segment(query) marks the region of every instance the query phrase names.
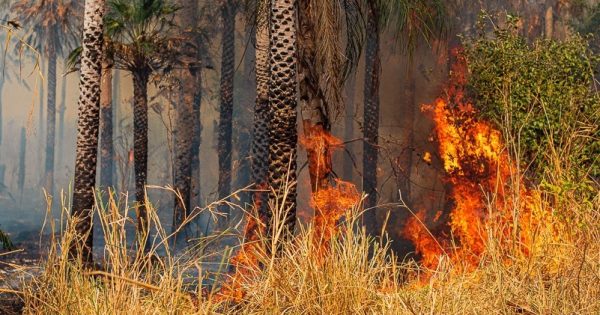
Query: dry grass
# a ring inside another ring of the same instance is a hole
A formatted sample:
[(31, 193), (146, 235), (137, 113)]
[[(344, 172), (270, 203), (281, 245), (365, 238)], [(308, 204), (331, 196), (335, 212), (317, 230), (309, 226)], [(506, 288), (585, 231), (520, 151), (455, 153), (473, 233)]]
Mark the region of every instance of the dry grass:
[[(477, 268), (467, 272), (444, 257), (436, 271), (423, 270), (414, 262), (399, 263), (388, 249), (387, 242), (378, 243), (357, 228), (357, 212), (350, 212), (341, 232), (329, 246), (325, 256), (316, 253), (311, 227), (302, 229), (291, 243), (284, 244), (283, 251), (278, 256), (258, 255), (262, 268), (251, 271), (240, 285), (246, 293), (240, 303), (216, 302), (215, 295), (190, 287), (187, 275), (193, 268), (202, 276), (201, 256), (186, 261), (167, 255), (153, 260), (126, 242), (125, 226), (130, 223), (126, 206), (119, 207), (112, 198), (100, 215), (106, 242), (104, 272), (87, 273), (80, 265), (70, 263), (61, 248), (67, 248), (75, 235), (67, 229), (61, 238), (54, 241), (41, 276), (24, 283), (22, 295), (26, 314), (185, 314), (222, 313), (359, 314), (363, 313), (386, 314), (600, 314), (600, 229), (598, 210), (599, 203), (597, 197), (593, 203), (570, 209), (579, 220), (556, 235), (556, 228), (551, 229), (553, 237), (540, 241), (534, 252), (526, 256), (495, 246), (494, 233), (489, 231), (488, 250)], [(157, 216), (152, 218), (159, 231), (153, 249), (168, 248), (168, 237), (161, 228)], [(553, 223), (564, 225), (558, 216)], [(195, 279), (200, 284), (201, 276)]]

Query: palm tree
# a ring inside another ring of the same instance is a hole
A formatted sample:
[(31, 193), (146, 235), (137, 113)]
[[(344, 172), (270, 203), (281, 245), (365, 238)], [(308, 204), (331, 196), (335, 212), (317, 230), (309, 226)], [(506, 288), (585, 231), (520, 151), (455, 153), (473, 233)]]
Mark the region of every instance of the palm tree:
[(102, 68), (101, 95), (100, 106), (101, 110), (100, 127), (100, 187), (107, 189), (112, 186), (113, 182), (114, 149), (113, 142), (113, 104), (112, 100), (113, 96), (112, 85), (113, 59), (110, 47), (105, 47), (102, 58)]
[(269, 195), (270, 203), (285, 213), (285, 223), (289, 233), (293, 232), (296, 218), (296, 178), (297, 134), (296, 89), (297, 85), (296, 70), (297, 60), (296, 53), (296, 0), (273, 0), (270, 7), (270, 49), (269, 112), (269, 164), (268, 179), (273, 191)]
[(80, 76), (78, 108), (78, 125), (77, 148), (72, 205), (72, 215), (76, 219), (74, 229), (80, 236), (69, 250), (71, 258), (76, 258), (81, 248), (81, 258), (85, 264), (91, 265), (92, 261), (93, 238), (92, 231), (92, 212), (94, 204), (94, 189), (96, 177), (97, 148), (98, 142), (100, 98), (100, 87), (102, 63), (103, 31), (103, 19), (105, 4), (103, 0), (86, 0), (85, 4)]
[(113, 136), (113, 111), (112, 74), (113, 73), (111, 55), (106, 46), (105, 51), (102, 57), (102, 79), (100, 91), (100, 164), (100, 187), (107, 189), (112, 186), (113, 180), (113, 161), (114, 157)]
[(173, 182), (175, 189), (181, 194), (181, 200), (175, 197), (172, 230), (174, 234), (174, 244), (178, 243), (177, 231), (184, 218), (188, 216), (191, 209), (193, 168), (194, 160), (198, 159), (198, 149), (194, 141), (199, 118), (199, 99), (201, 87), (201, 66), (199, 50), (200, 44), (199, 35), (196, 29), (198, 21), (198, 2), (194, 0), (180, 0), (179, 4), (182, 9), (177, 14), (178, 22), (182, 29), (182, 36), (187, 44), (182, 47), (179, 53), (185, 57), (176, 73), (179, 88), (177, 96), (176, 113), (176, 123), (178, 127), (174, 132), (175, 152)]
[(147, 89), (150, 78), (153, 74), (157, 75), (169, 71), (177, 62), (177, 45), (183, 41), (171, 35), (176, 25), (173, 22), (177, 7), (168, 1), (158, 0), (108, 0), (109, 9), (106, 20), (107, 29), (106, 34), (110, 41), (109, 45), (114, 52), (114, 68), (127, 71), (132, 75), (134, 92), (133, 100), (134, 140), (134, 166), (136, 193), (138, 229), (141, 237), (145, 237), (148, 227), (148, 219), (145, 204), (145, 187), (147, 180), (148, 135), (148, 100)]
[(75, 41), (75, 36), (81, 7), (80, 1), (66, 0), (19, 0), (13, 5), (12, 9), (23, 23), (30, 26), (33, 31), (29, 39), (32, 44), (46, 55), (48, 59), (46, 76), (47, 80), (47, 99), (46, 152), (44, 172), (45, 187), (51, 194), (53, 190), (54, 174), (54, 155), (56, 120), (56, 75), (57, 57), (63, 54)]
[[(364, 90), (364, 102), (363, 117), (364, 121), (363, 176), (363, 189), (367, 196), (364, 204), (367, 209), (373, 208), (376, 204), (377, 198), (377, 169), (378, 151), (377, 147), (378, 143), (379, 115), (379, 78), (380, 72), (379, 19), (379, 9), (375, 3), (370, 3), (368, 9), (366, 34), (367, 34), (366, 44)], [(375, 227), (375, 211), (372, 210), (365, 213), (365, 225), (369, 228)]]
[[(223, 0), (221, 10), (221, 14), (223, 26), (222, 37), (221, 71), (220, 90), (220, 106), (218, 144), (219, 168), (218, 195), (220, 199), (225, 199), (231, 192), (232, 154), (232, 128), (233, 106), (234, 73), (235, 53), (235, 27), (236, 5), (233, 0)], [(224, 205), (220, 207), (220, 212), (224, 213), (228, 215), (228, 206)]]
[(443, 3), (439, 0), (375, 0), (371, 1), (365, 1), (367, 14), (366, 37), (366, 48), (365, 63), (363, 129), (364, 136), (363, 159), (363, 189), (368, 195), (365, 201), (365, 208), (372, 210), (365, 212), (364, 219), (365, 225), (372, 230), (376, 225), (376, 221), (374, 208), (377, 202), (377, 174), (378, 152), (379, 108), (379, 82), (381, 69), (379, 36), (385, 27), (394, 26), (399, 38), (405, 40), (405, 46), (409, 50), (413, 48), (418, 38), (422, 37), (426, 38), (440, 34), (444, 26), (442, 19), (443, 15)]
[[(269, 154), (269, 82), (270, 78), (269, 59), (269, 17), (270, 5), (268, 0), (258, 0), (255, 4), (254, 10), (255, 62), (256, 99), (255, 100), (250, 161), (251, 167), (251, 179), (256, 191), (253, 197), (253, 202), (258, 212), (259, 220), (264, 224), (268, 224), (270, 216), (267, 205), (268, 195), (266, 192), (268, 188)], [(246, 239), (250, 239), (259, 231), (247, 230), (245, 235)]]
[(306, 146), (308, 158), (309, 173), (311, 181), (311, 189), (315, 191), (328, 186), (328, 180), (332, 173), (331, 160), (331, 149), (325, 135), (331, 133), (331, 121), (336, 118), (340, 108), (343, 107), (342, 100), (342, 90), (344, 82), (344, 70), (345, 64), (342, 53), (343, 28), (341, 4), (345, 1), (299, 0), (298, 17), (299, 21), (298, 52), (299, 57), (298, 64), (300, 100), (304, 137), (311, 143), (319, 144)]

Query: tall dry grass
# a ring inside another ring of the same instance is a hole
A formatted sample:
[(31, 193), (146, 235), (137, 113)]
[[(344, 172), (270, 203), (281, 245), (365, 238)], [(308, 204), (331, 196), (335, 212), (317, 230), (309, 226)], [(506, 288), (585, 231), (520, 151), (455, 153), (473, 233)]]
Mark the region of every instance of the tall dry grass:
[[(565, 225), (560, 216), (551, 216), (552, 223), (543, 227), (546, 231), (537, 231), (541, 238), (534, 251), (526, 256), (498, 246), (492, 229), (488, 231), (487, 250), (479, 266), (469, 272), (442, 256), (437, 270), (424, 270), (414, 262), (400, 262), (388, 250), (389, 241), (369, 237), (358, 226), (358, 207), (349, 212), (339, 234), (328, 246), (325, 255), (316, 250), (311, 227), (301, 228), (294, 240), (277, 239), (283, 249), (278, 255), (258, 254), (261, 267), (253, 269), (241, 280), (240, 288), (246, 293), (240, 302), (229, 302), (216, 298), (217, 289), (205, 289), (189, 284), (204, 282), (202, 257), (186, 258), (169, 256), (168, 236), (162, 229), (155, 210), (149, 211), (158, 232), (149, 255), (145, 254), (127, 240), (126, 225), (131, 224), (127, 207), (110, 198), (107, 205), (99, 213), (106, 243), (102, 271), (86, 271), (79, 264), (70, 262), (62, 248), (68, 248), (76, 235), (68, 228), (53, 242), (41, 275), (23, 283), (22, 295), (25, 314), (202, 314), (206, 313), (251, 314), (263, 313), (320, 314), (599, 314), (600, 307), (600, 227), (597, 213), (600, 203), (597, 197), (592, 204), (575, 205), (569, 210), (578, 213), (577, 220), (586, 227)], [(161, 257), (151, 255), (161, 247), (167, 249)], [(262, 239), (269, 245), (273, 240)], [(282, 225), (275, 221), (275, 229)], [(565, 227), (557, 232), (556, 226)]]
[[(150, 240), (151, 248), (149, 254), (140, 250), (139, 241), (128, 240), (127, 227), (134, 224), (129, 215), (129, 206), (110, 197), (97, 209), (106, 245), (99, 270), (91, 271), (69, 261), (65, 250), (74, 240), (75, 234), (69, 228), (66, 206), (60, 223), (55, 227), (51, 221), (51, 230), (57, 231), (66, 226), (60, 237), (52, 240), (50, 251), (41, 265), (42, 274), (24, 281), (20, 294), (25, 304), (24, 313), (29, 314), (270, 314), (276, 313), (299, 314), (600, 314), (600, 193), (581, 195), (575, 190), (550, 190), (545, 187), (560, 187), (562, 181), (572, 181), (558, 148), (547, 153), (549, 166), (556, 169), (539, 187), (532, 187), (535, 198), (529, 200), (543, 224), (536, 225), (526, 252), (519, 246), (505, 246), (503, 228), (490, 220), (482, 232), (486, 247), (478, 266), (468, 268), (450, 257), (442, 256), (436, 270), (426, 270), (413, 260), (401, 261), (389, 251), (389, 242), (384, 235), (375, 238), (367, 235), (360, 225), (361, 204), (349, 210), (340, 225), (339, 234), (322, 249), (310, 225), (300, 227), (294, 239), (282, 238), (284, 210), (272, 205), (274, 220), (270, 238), (260, 236), (255, 254), (258, 263), (248, 268), (238, 280), (239, 289), (244, 293), (240, 300), (228, 300), (219, 295), (218, 286), (228, 280), (229, 267), (208, 268), (217, 260), (204, 250), (195, 250), (189, 254), (173, 256), (169, 247), (170, 236), (162, 227), (156, 211), (148, 201), (148, 207), (152, 225), (156, 232)], [(528, 222), (516, 201), (512, 216), (515, 222)], [(200, 238), (192, 248), (202, 248), (218, 240)], [(510, 184), (518, 189), (523, 186), (521, 176), (517, 174)], [(498, 211), (491, 202), (487, 213)], [(507, 141), (508, 150), (514, 149), (515, 143)], [(519, 239), (512, 239), (513, 244), (521, 245)], [(222, 252), (223, 262), (229, 257)]]

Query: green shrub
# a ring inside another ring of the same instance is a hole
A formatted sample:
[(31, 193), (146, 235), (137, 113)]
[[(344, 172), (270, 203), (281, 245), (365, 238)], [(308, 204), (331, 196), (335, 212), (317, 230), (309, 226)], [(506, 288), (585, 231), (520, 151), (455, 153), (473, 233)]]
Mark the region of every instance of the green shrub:
[(516, 22), (509, 17), (508, 27), (496, 28), (491, 35), (483, 32), (465, 43), (465, 54), (469, 69), (468, 92), (483, 115), (501, 127), (512, 155), (523, 163), (530, 177), (540, 183), (555, 172), (558, 166), (569, 174), (562, 178), (586, 186), (589, 193), (600, 175), (600, 99), (594, 77), (594, 69), (598, 69), (600, 58), (593, 53), (585, 39), (577, 35), (563, 41), (538, 39), (531, 42), (517, 33)]

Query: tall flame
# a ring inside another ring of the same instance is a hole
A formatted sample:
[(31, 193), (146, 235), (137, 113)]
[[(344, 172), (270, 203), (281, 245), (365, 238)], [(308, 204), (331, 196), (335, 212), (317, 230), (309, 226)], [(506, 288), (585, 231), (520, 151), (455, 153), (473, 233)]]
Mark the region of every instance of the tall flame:
[[(351, 183), (336, 179), (333, 184), (329, 182), (329, 176), (332, 172), (331, 153), (342, 145), (342, 141), (329, 133), (319, 126), (308, 128), (305, 136), (301, 138), (300, 142), (306, 149), (310, 160), (309, 169), (313, 191), (310, 204), (314, 208), (313, 227), (311, 236), (314, 241), (313, 251), (315, 259), (322, 259), (327, 253), (327, 246), (332, 238), (338, 231), (338, 223), (347, 211), (359, 202), (359, 195), (354, 185)], [(230, 259), (230, 264), (234, 266), (235, 271), (222, 286), (216, 297), (217, 300), (229, 300), (240, 302), (245, 294), (242, 284), (250, 281), (253, 274), (260, 270), (259, 258), (266, 254), (261, 238), (265, 235), (264, 224), (266, 219), (257, 216), (248, 218), (245, 230), (245, 240), (239, 252)], [(256, 197), (254, 207), (259, 210), (261, 197)]]
[[(422, 110), (430, 114), (435, 124), (433, 138), (437, 141), (439, 157), (443, 164), (450, 202), (450, 209), (442, 209), (435, 216), (421, 210), (406, 223), (402, 234), (414, 243), (416, 253), (421, 256), (423, 265), (429, 268), (436, 268), (441, 254), (447, 254), (456, 262), (472, 267), (478, 264), (486, 249), (486, 234), (492, 223), (496, 230), (500, 230), (501, 245), (519, 245), (526, 254), (533, 238), (534, 226), (542, 223), (538, 216), (533, 216), (534, 206), (532, 199), (535, 194), (520, 183), (517, 169), (506, 151), (501, 132), (490, 123), (479, 119), (477, 109), (465, 98), (464, 89), (466, 82), (466, 61), (458, 50), (453, 52), (458, 61), (453, 65), (450, 80), (445, 96), (436, 100), (434, 104), (422, 106)], [(444, 222), (439, 220), (448, 220), (444, 230), (433, 232), (427, 229), (428, 223)], [(446, 211), (447, 215), (439, 214)]]
[(337, 231), (338, 222), (348, 210), (358, 203), (360, 198), (355, 186), (351, 183), (336, 179), (333, 184), (329, 181), (329, 176), (332, 172), (331, 156), (334, 150), (341, 148), (343, 144), (341, 140), (335, 137), (318, 125), (313, 126), (309, 123), (305, 121), (305, 135), (300, 138), (300, 143), (305, 147), (309, 161), (309, 170), (311, 181), (311, 185), (313, 191), (310, 204), (314, 208), (315, 212), (313, 219), (313, 238), (315, 241), (315, 249), (320, 256), (325, 253), (329, 241)]

